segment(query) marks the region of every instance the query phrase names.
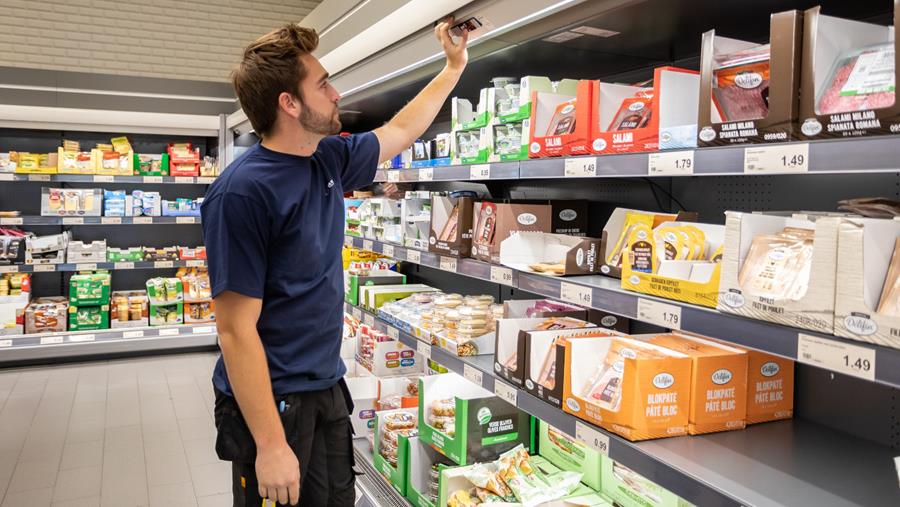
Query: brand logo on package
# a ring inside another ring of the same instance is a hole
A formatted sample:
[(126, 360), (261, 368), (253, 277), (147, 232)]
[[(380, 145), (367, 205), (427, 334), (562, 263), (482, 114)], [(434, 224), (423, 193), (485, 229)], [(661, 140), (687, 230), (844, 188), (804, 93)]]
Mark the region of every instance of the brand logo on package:
[(713, 383), (719, 385), (723, 385), (728, 383), (732, 380), (733, 376), (732, 372), (727, 369), (719, 369), (713, 373), (711, 379)]
[(529, 389), (534, 389), (535, 384), (533, 382), (531, 379), (527, 379), (525, 382), (526, 388)]
[(738, 290), (734, 289), (730, 289), (729, 291), (722, 294), (721, 297), (722, 302), (731, 307), (735, 308), (739, 308), (743, 307), (745, 303), (745, 299), (743, 295)]
[(622, 348), (619, 352), (620, 357), (631, 359), (633, 359), (637, 357), (637, 355), (635, 351), (631, 349), (627, 348)]
[(607, 142), (603, 139), (602, 138), (598, 138), (593, 141), (592, 146), (593, 150), (598, 152), (601, 151), (605, 150), (607, 146)]
[(610, 315), (603, 317), (600, 322), (603, 327), (612, 327), (616, 325), (618, 321), (617, 322), (617, 317)]
[(484, 406), (479, 409), (476, 415), (478, 421), (480, 425), (485, 425), (490, 421), (492, 417), (492, 413), (488, 407)]
[(430, 235), (429, 242), (431, 245), (435, 245), (436, 243), (436, 238), (435, 236), (431, 236)]
[(612, 366), (615, 371), (620, 374), (624, 372), (624, 361), (616, 361)]
[(822, 131), (822, 125), (817, 119), (813, 118), (808, 118), (803, 122), (801, 126), (801, 130), (804, 135), (810, 136), (814, 136), (818, 134)]
[(660, 389), (666, 389), (672, 386), (675, 380), (673, 375), (664, 372), (658, 374), (654, 377), (652, 382), (654, 386)]
[(761, 366), (760, 371), (761, 374), (766, 377), (771, 377), (779, 373), (781, 367), (775, 362), (766, 362)]
[(532, 142), (530, 146), (530, 151), (533, 153), (537, 153), (539, 152), (541, 148), (540, 143), (536, 142)]
[(584, 261), (584, 250), (579, 248), (576, 253), (576, 262), (577, 266), (581, 267)]
[(769, 259), (778, 262), (784, 259), (787, 254), (785, 250), (780, 248), (778, 248), (770, 251), (768, 255)]
[(675, 234), (674, 233), (670, 231), (665, 233), (665, 238), (667, 242), (673, 243), (677, 242), (677, 238)]
[(844, 318), (844, 326), (852, 333), (863, 336), (867, 336), (873, 334), (877, 331), (877, 324), (865, 314), (858, 313), (853, 313)]
[(608, 274), (611, 270), (609, 266), (604, 264), (605, 265), (602, 265), (600, 269), (602, 274)]
[(644, 107), (644, 103), (642, 102), (634, 102), (627, 108), (631, 111), (638, 111), (643, 109)]
[(637, 238), (640, 240), (646, 240), (648, 236), (645, 230), (639, 230), (637, 234)]
[(580, 410), (580, 405), (578, 401), (573, 398), (567, 398), (566, 400), (566, 404), (569, 409), (574, 412), (579, 412)]
[(528, 213), (523, 213), (517, 216), (517, 220), (521, 225), (528, 226), (535, 224), (537, 222), (537, 218), (534, 214)]
[(763, 78), (759, 73), (753, 72), (740, 72), (734, 79), (735, 84), (739, 87), (745, 89), (750, 89), (757, 88), (763, 82)]
[(567, 114), (573, 111), (575, 106), (571, 104), (570, 104), (566, 106), (560, 111), (560, 114)]
[(638, 285), (640, 282), (640, 277), (637, 275), (631, 275), (633, 276), (629, 277), (629, 282), (633, 285)]
[(577, 212), (572, 209), (563, 209), (559, 214), (559, 218), (564, 221), (574, 221), (577, 217)]
[(715, 139), (716, 135), (715, 130), (711, 127), (707, 126), (702, 128), (699, 134), (699, 137), (702, 141), (709, 142)]
[(499, 373), (500, 373), (503, 367), (498, 363), (495, 362), (494, 365), (494, 370)]

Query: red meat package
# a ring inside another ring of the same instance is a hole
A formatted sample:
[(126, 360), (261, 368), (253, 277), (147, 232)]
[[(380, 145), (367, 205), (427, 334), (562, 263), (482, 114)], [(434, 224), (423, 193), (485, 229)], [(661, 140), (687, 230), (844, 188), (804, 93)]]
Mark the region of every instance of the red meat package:
[(557, 106), (551, 121), (546, 135), (551, 136), (570, 134), (575, 131), (576, 121), (576, 98), (562, 103)]
[(606, 131), (617, 131), (628, 130), (645, 127), (651, 119), (652, 111), (653, 94), (652, 89), (639, 92), (633, 97), (624, 100), (613, 120), (608, 127)]
[(713, 91), (713, 95), (716, 106), (724, 122), (743, 121), (764, 118), (768, 115), (769, 61), (767, 60), (741, 64), (725, 68), (721, 68), (714, 71), (715, 81), (716, 86)]
[(820, 93), (817, 103), (817, 113), (822, 114), (832, 114), (890, 107), (894, 104), (895, 71), (894, 66), (895, 56), (894, 43), (891, 42), (852, 51), (840, 57), (831, 73), (826, 86)]

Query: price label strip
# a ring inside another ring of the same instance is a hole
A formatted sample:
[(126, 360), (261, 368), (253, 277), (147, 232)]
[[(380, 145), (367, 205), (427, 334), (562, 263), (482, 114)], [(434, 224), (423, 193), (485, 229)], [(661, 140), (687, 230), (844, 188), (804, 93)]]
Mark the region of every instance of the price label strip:
[(407, 260), (412, 263), (419, 264), (421, 263), (421, 259), (420, 252), (412, 249), (407, 249)]
[(441, 256), (439, 265), (440, 269), (446, 271), (455, 273), (457, 270), (457, 259), (453, 258)]
[(144, 176), (143, 178), (143, 182), (146, 183), (162, 183), (163, 181), (163, 177), (161, 176)]
[(153, 222), (153, 218), (151, 217), (134, 217), (133, 219), (133, 223), (136, 224), (152, 224)]
[(426, 182), (433, 181), (434, 175), (433, 168), (421, 168), (418, 172), (418, 181)]
[(798, 334), (797, 355), (798, 361), (806, 364), (861, 378), (871, 381), (875, 381), (876, 351), (868, 348), (800, 333)]
[(195, 334), (213, 334), (216, 330), (217, 329), (213, 326), (203, 326), (199, 327), (196, 327), (192, 328), (192, 333)]
[(772, 174), (809, 172), (809, 143), (804, 143), (763, 146), (752, 146), (744, 149), (744, 174)]
[(514, 387), (502, 381), (495, 379), (494, 388), (494, 393), (501, 399), (513, 406), (517, 406), (517, 396), (518, 390)]
[(383, 255), (393, 258), (394, 256), (394, 247), (391, 245), (383, 244), (382, 247), (382, 251)]
[(52, 264), (40, 264), (38, 265), (34, 265), (33, 271), (37, 272), (52, 272), (56, 271), (56, 266)]
[(32, 174), (28, 176), (28, 181), (50, 181), (50, 175), (38, 174)]
[(427, 360), (431, 358), (431, 345), (421, 341), (417, 341), (417, 352), (423, 359)]
[(353, 238), (348, 236), (345, 236), (344, 242), (344, 246), (350, 248), (352, 248), (354, 244)]
[(593, 448), (603, 455), (609, 457), (609, 452), (610, 440), (608, 436), (580, 421), (576, 421), (575, 432), (575, 438), (580, 441)]
[(476, 368), (468, 364), (464, 364), (463, 376), (468, 380), (473, 383), (483, 388), (483, 373)]
[(108, 175), (94, 175), (93, 178), (93, 182), (110, 182), (108, 183), (114, 182), (114, 176)]
[(63, 336), (51, 336), (49, 337), (42, 337), (40, 340), (40, 345), (46, 345), (61, 344), (65, 341)]
[(134, 269), (135, 267), (135, 263), (133, 262), (115, 262), (114, 265), (114, 269)]
[(176, 217), (176, 223), (181, 224), (192, 224), (196, 223), (196, 221), (195, 217)]
[(490, 273), (490, 280), (491, 282), (510, 286), (514, 286), (513, 281), (513, 274), (512, 269), (498, 266), (491, 266)]
[(95, 334), (86, 334), (82, 335), (70, 335), (67, 340), (71, 343), (84, 342), (91, 342), (95, 341)]
[(125, 331), (123, 334), (123, 338), (129, 339), (130, 338), (140, 338), (144, 337), (144, 331), (142, 330), (137, 330), (133, 331)]
[(362, 314), (361, 310), (357, 308), (353, 308), (352, 313), (353, 316), (358, 320), (362, 318)]
[(180, 334), (180, 329), (176, 328), (165, 328), (159, 330), (159, 336), (176, 336)]
[(19, 266), (15, 265), (9, 265), (5, 266), (0, 266), (0, 273), (11, 273), (18, 272), (19, 270)]
[(102, 217), (101, 219), (101, 223), (104, 224), (120, 224), (123, 222), (122, 221), (121, 217)]
[(197, 177), (195, 181), (199, 184), (211, 184), (215, 179), (215, 177)]
[(653, 176), (670, 176), (689, 175), (693, 174), (694, 158), (694, 150), (688, 150), (686, 151), (667, 151), (654, 153), (650, 153), (648, 159), (648, 175)]
[(20, 217), (16, 217), (14, 218), (0, 218), (0, 225), (22, 225), (24, 220)]
[(374, 327), (375, 322), (374, 317), (370, 314), (366, 314), (364, 318), (364, 323), (370, 327)]
[(386, 326), (386, 329), (388, 336), (395, 340), (399, 340), (399, 330), (396, 328), (392, 326)]
[(479, 164), (470, 166), (470, 180), (481, 180), (490, 179), (491, 169), (491, 164)]
[(561, 282), (560, 289), (560, 299), (573, 304), (589, 307), (592, 305), (592, 288), (566, 282)]
[(401, 174), (400, 170), (388, 170), (386, 171), (387, 175), (387, 181), (393, 183), (400, 182), (401, 178)]
[(155, 261), (154, 263), (154, 267), (157, 268), (170, 268), (174, 267), (174, 261)]
[(369, 240), (363, 240), (362, 247), (363, 250), (370, 251), (374, 251), (374, 246), (373, 241)]
[(174, 179), (175, 183), (181, 183), (190, 184), (194, 183), (194, 177), (188, 176), (175, 176)]
[(641, 321), (676, 330), (681, 330), (681, 307), (639, 297), (637, 307), (637, 319)]
[(76, 264), (76, 270), (79, 271), (87, 271), (96, 270), (97, 268), (97, 264), (95, 263), (83, 263), (81, 264)]
[(80, 217), (66, 217), (62, 218), (62, 224), (67, 225), (80, 225), (84, 224), (84, 219)]
[(593, 177), (597, 175), (597, 157), (578, 157), (576, 158), (566, 158), (564, 164), (564, 176), (568, 178), (571, 177), (579, 178), (584, 177)]

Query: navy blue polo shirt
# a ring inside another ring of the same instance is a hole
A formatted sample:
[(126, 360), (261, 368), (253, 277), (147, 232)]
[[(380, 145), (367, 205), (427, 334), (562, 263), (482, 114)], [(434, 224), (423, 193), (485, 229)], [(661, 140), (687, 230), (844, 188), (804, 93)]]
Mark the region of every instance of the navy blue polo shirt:
[[(257, 327), (266, 354), (273, 390), (276, 395), (330, 388), (345, 374), (346, 369), (340, 356), (342, 329), (343, 279), (341, 252), (343, 245), (344, 217), (343, 192), (369, 185), (374, 179), (380, 147), (375, 135), (370, 132), (343, 138), (335, 136), (323, 138), (313, 156), (303, 157), (271, 151), (258, 143), (231, 164), (209, 188), (201, 209), (203, 229), (213, 296), (227, 290), (262, 300), (262, 308)], [(223, 361), (220, 357), (213, 374), (214, 387), (232, 396)]]

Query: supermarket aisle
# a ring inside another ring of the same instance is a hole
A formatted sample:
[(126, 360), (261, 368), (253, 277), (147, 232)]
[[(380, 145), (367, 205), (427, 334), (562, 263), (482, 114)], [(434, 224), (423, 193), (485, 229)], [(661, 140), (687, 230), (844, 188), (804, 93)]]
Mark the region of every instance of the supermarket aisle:
[(2, 507), (85, 506), (200, 506), (219, 507), (231, 505), (229, 464), (218, 461), (214, 451), (213, 401), (210, 380), (216, 353), (197, 353), (0, 371), (0, 486), (3, 492)]

